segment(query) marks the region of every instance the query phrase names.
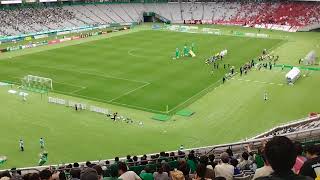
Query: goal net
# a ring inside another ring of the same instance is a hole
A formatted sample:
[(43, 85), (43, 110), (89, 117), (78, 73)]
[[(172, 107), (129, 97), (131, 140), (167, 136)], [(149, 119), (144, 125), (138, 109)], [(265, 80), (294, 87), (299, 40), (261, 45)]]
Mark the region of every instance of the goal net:
[(25, 88), (29, 88), (41, 90), (52, 90), (53, 88), (53, 83), (52, 79), (44, 77), (36, 76), (32, 75), (28, 75), (22, 78), (22, 87)]

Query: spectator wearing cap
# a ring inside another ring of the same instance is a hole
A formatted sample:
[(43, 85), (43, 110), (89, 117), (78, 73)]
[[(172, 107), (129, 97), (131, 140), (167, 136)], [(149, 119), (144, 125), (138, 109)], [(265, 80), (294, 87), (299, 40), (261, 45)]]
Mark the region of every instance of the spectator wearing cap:
[(133, 171), (128, 171), (127, 165), (125, 163), (121, 162), (119, 162), (118, 165), (118, 172), (120, 176), (119, 179), (126, 180), (141, 180), (141, 178)]
[(320, 171), (319, 173), (320, 167), (320, 157), (318, 156), (319, 154), (319, 146), (315, 145), (312, 145), (307, 147), (305, 153), (306, 151), (306, 156), (308, 160), (305, 162), (304, 163), (300, 170), (300, 175), (308, 176), (314, 178), (312, 179), (319, 178), (320, 178)]
[(267, 143), (265, 149), (266, 160), (270, 163), (271, 166), (274, 171), (270, 176), (260, 177), (255, 180), (277, 180), (281, 179), (288, 180), (311, 180), (311, 178), (304, 176), (296, 175), (292, 170), (293, 166), (294, 166), (297, 155), (296, 151), (295, 150), (293, 142), (291, 140), (284, 136), (275, 136), (268, 142)]
[(88, 168), (84, 169), (82, 172), (81, 170), (80, 180), (99, 180), (98, 174), (96, 170), (92, 168)]
[(223, 177), (227, 180), (233, 180), (234, 171), (234, 167), (232, 165), (228, 164), (229, 160), (229, 156), (228, 153), (224, 152), (220, 155), (221, 162), (217, 165), (216, 166), (214, 170), (215, 174), (215, 177)]

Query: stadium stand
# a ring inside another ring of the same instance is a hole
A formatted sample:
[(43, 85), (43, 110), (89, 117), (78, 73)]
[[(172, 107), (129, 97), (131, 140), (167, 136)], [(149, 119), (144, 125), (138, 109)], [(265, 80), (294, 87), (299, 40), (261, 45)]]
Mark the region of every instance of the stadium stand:
[[(125, 163), (129, 171), (133, 171), (143, 179), (145, 173), (154, 173), (155, 178), (159, 172), (166, 172), (173, 179), (179, 176), (179, 172), (186, 179), (198, 179), (205, 178), (214, 179), (220, 175), (228, 179), (251, 179), (258, 176), (257, 169), (265, 166), (265, 158), (269, 159), (266, 152), (269, 146), (276, 143), (278, 148), (282, 143), (287, 145), (281, 148), (288, 148), (288, 142), (291, 147), (295, 141), (294, 147), (300, 147), (301, 151), (303, 147), (314, 147), (318, 148), (320, 141), (320, 115), (309, 117), (287, 124), (279, 126), (268, 131), (251, 139), (247, 139), (236, 143), (218, 145), (207, 147), (201, 147), (193, 149), (183, 149), (176, 151), (163, 152), (146, 155), (133, 156), (129, 155), (123, 158), (116, 157), (114, 160), (91, 161), (57, 166), (46, 166), (7, 170), (0, 172), (0, 178), (4, 176), (15, 177), (12, 179), (21, 179), (22, 176), (29, 176), (35, 173), (39, 175), (44, 170), (50, 169), (54, 173), (60, 173), (67, 179), (74, 179), (72, 170), (83, 171), (88, 168), (98, 169), (98, 174), (108, 179), (118, 177), (118, 164)], [(290, 157), (285, 155), (294, 152), (296, 148), (290, 148), (285, 150), (286, 154), (276, 155), (283, 157), (283, 160)], [(232, 174), (226, 174), (222, 168), (231, 167)], [(103, 170), (99, 174), (99, 168)], [(270, 172), (273, 171), (269, 166)], [(320, 154), (320, 149), (317, 150)], [(58, 177), (58, 174), (53, 175)], [(291, 139), (289, 140), (283, 137)]]
[(222, 2), (194, 3), (138, 3), (116, 4), (94, 4), (68, 5), (53, 7), (35, 7), (8, 9), (0, 10), (0, 17), (1, 21), (0, 30), (1, 35), (16, 35), (43, 31), (84, 26), (89, 25), (97, 25), (117, 23), (142, 22), (142, 18), (143, 12), (154, 12), (164, 17), (174, 23), (190, 23), (195, 20), (202, 23), (219, 24), (228, 24), (268, 28), (273, 25), (275, 29), (284, 30), (297, 29), (309, 25), (320, 23), (320, 3), (316, 2), (261, 2), (231, 2), (226, 1)]

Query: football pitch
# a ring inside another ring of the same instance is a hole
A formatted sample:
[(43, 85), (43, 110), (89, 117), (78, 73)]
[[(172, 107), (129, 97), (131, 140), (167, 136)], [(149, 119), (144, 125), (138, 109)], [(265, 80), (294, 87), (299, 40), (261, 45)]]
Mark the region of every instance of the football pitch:
[[(2, 70), (0, 74), (0, 80), (19, 82), (21, 78), (29, 74), (53, 79), (53, 87), (55, 92), (103, 102), (115, 104), (152, 112), (163, 113), (174, 112), (188, 105), (202, 95), (205, 90), (221, 84), (222, 76), (228, 72), (231, 66), (237, 68), (261, 54), (263, 49), (271, 49), (283, 41), (276, 39), (263, 39), (226, 36), (211, 36), (204, 34), (195, 34), (172, 32), (149, 31), (136, 32), (129, 34), (56, 49), (15, 57), (7, 61), (1, 61)], [(215, 70), (211, 76), (212, 65), (208, 66), (204, 63), (207, 58), (223, 50), (227, 47), (229, 53), (219, 65), (219, 70)], [(178, 60), (172, 60), (176, 48), (182, 49), (185, 44), (191, 47), (191, 43), (195, 44), (196, 57), (183, 57)]]
[[(309, 112), (319, 112), (320, 71), (302, 72), (303, 76), (292, 86), (285, 84), (285, 75), (289, 70), (280, 68), (252, 70), (245, 76), (236, 75), (224, 84), (221, 83), (222, 77), (229, 70), (223, 68), (224, 64), (230, 64), (238, 71), (240, 66), (261, 54), (263, 49), (268, 49), (280, 56), (279, 64), (299, 66), (298, 59), (304, 57), (309, 51), (315, 50), (318, 56), (320, 52), (320, 34), (315, 32), (305, 33), (290, 33), (275, 31), (261, 30), (261, 32), (272, 36), (264, 39), (214, 35), (150, 30), (149, 24), (125, 32), (116, 32), (105, 36), (88, 38), (85, 42), (81, 40), (64, 44), (55, 45), (0, 54), (0, 81), (11, 81), (19, 84), (22, 77), (29, 74), (52, 78), (54, 91), (49, 93), (49, 96), (81, 102), (109, 109), (141, 122), (145, 125), (129, 124), (122, 122), (114, 122), (104, 115), (88, 111), (76, 112), (74, 109), (48, 103), (47, 97), (30, 91), (26, 102), (22, 101), (21, 97), (7, 93), (11, 89), (18, 90), (17, 86), (11, 87), (0, 87), (0, 155), (8, 156), (8, 160), (0, 169), (15, 167), (37, 166), (40, 151), (39, 138), (43, 137), (47, 143), (45, 149), (49, 154), (48, 164), (59, 164), (112, 158), (116, 156), (137, 155), (178, 149), (182, 143), (186, 148), (191, 148), (232, 142), (252, 137), (278, 125), (307, 116)], [(226, 48), (229, 53), (219, 65), (219, 69), (212, 72), (212, 66), (204, 63), (206, 58)], [(176, 47), (182, 49), (185, 44), (189, 45), (195, 44), (196, 57), (183, 57), (178, 60), (172, 60)], [(257, 29), (225, 26), (206, 26), (226, 31), (257, 32)], [(172, 118), (165, 122), (150, 119), (156, 113), (169, 114)], [(177, 116), (175, 112), (184, 108), (190, 109), (196, 113), (190, 117)], [(25, 152), (19, 152), (18, 140), (22, 138), (25, 143)], [(265, 103), (263, 96), (266, 90), (270, 99)]]

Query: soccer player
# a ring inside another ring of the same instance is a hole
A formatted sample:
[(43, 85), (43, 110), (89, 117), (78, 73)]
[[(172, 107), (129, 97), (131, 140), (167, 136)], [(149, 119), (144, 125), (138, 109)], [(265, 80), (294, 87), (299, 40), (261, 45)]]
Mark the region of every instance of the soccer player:
[(184, 146), (182, 144), (179, 149), (181, 151), (185, 150), (184, 149)]
[(27, 101), (26, 97), (26, 93), (23, 92), (22, 95), (22, 99), (25, 103), (26, 99)]
[(266, 91), (264, 93), (264, 100), (267, 101), (268, 99), (268, 95)]
[(46, 152), (42, 152), (44, 153), (40, 153), (40, 154), (39, 164), (37, 165), (41, 166), (47, 162), (48, 160), (48, 153)]
[(195, 51), (194, 47), (195, 48), (194, 42), (192, 42), (191, 49), (194, 53)]
[(20, 152), (21, 150), (23, 153), (24, 149), (24, 142), (21, 138), (19, 141)]
[(176, 48), (176, 52), (175, 53), (176, 59), (179, 59), (180, 55), (180, 53), (179, 48)]
[(0, 165), (4, 164), (6, 162), (7, 158), (6, 156), (0, 156)]
[(184, 50), (184, 56), (188, 56), (189, 51), (186, 45), (185, 44), (184, 48), (183, 52)]
[(44, 149), (45, 143), (43, 138), (41, 137), (39, 141), (40, 143), (40, 148), (43, 149)]

